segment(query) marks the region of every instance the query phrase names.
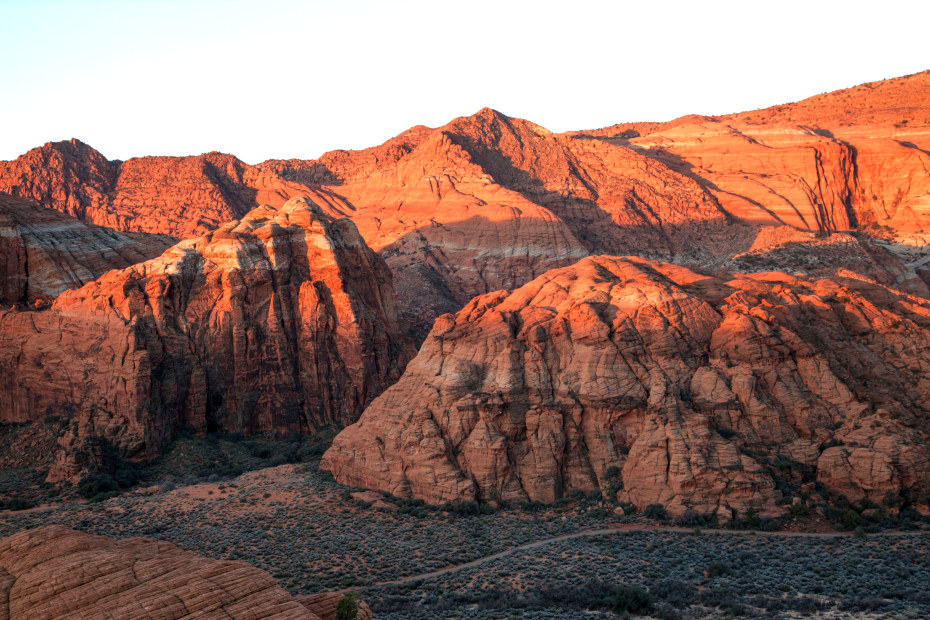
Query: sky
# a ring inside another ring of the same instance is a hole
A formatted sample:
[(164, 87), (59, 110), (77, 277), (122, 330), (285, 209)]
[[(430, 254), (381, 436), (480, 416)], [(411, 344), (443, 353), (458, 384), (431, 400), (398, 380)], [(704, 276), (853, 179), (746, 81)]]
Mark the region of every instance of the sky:
[(0, 160), (12, 159), (44, 142), (79, 138), (113, 160), (148, 155), (190, 155), (216, 150), (231, 153), (252, 164), (271, 158), (315, 158), (328, 150), (368, 148), (416, 125), (438, 126), (487, 106), (557, 131), (591, 129), (628, 121), (667, 120), (686, 114), (724, 114), (790, 102), (820, 93), (930, 69), (926, 27), (930, 20), (930, 1), (785, 0), (780, 2), (544, 1), (366, 1), (106, 0), (100, 1), (0, 0)]

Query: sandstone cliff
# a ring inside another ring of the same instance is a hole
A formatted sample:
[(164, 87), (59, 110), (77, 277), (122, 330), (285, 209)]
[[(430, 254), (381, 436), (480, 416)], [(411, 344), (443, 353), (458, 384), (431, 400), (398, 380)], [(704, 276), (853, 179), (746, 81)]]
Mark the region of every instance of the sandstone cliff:
[(125, 269), (112, 271), (81, 288), (60, 294), (48, 311), (0, 311), (0, 420), (25, 421), (64, 414), (72, 420), (69, 432), (62, 439), (63, 456), (50, 474), (51, 481), (75, 477), (100, 449), (100, 438), (119, 447), (125, 457), (153, 457), (183, 424), (200, 431), (252, 432), (306, 432), (333, 421), (352, 422), (372, 399), (398, 378), (413, 349), (400, 331), (389, 269), (365, 244), (350, 220), (329, 218), (311, 201), (297, 198), (279, 210), (265, 206), (198, 239), (181, 242), (160, 257)]
[(570, 267), (553, 270), (512, 292), (500, 291), (477, 297), (456, 315), (442, 315), (400, 381), (372, 403), (358, 422), (339, 434), (321, 463), (341, 482), (438, 503), (468, 500), (550, 502), (575, 491), (618, 490), (616, 498), (642, 506), (661, 502), (675, 515), (687, 509), (729, 517), (750, 507), (774, 514), (778, 498), (816, 480), (851, 499), (881, 500), (887, 493), (920, 493), (930, 485), (930, 383), (930, 303), (860, 280), (820, 280), (775, 273), (711, 277), (680, 267), (639, 258), (590, 257)]
[[(71, 530), (63, 526), (49, 526), (19, 533), (0, 540), (0, 620), (69, 618), (172, 619), (194, 618), (215, 619), (335, 620), (335, 614), (319, 615), (312, 611), (319, 600), (339, 599), (339, 595), (319, 595), (310, 598), (306, 604), (294, 598), (276, 583), (269, 574), (244, 562), (209, 560), (163, 541), (139, 538), (118, 541)], [(372, 618), (367, 606), (361, 602), (359, 618)]]
[(178, 241), (170, 236), (142, 234), (128, 235), (97, 226), (84, 224), (55, 210), (38, 207), (0, 192), (0, 303), (11, 304), (15, 303), (28, 304), (52, 299), (65, 290), (83, 285), (111, 269), (122, 268), (157, 256)]
[[(540, 126), (487, 109), (437, 128), (415, 127), (378, 146), (358, 151), (334, 151), (314, 160), (273, 160), (252, 167), (227, 154), (213, 153), (191, 157), (145, 157), (113, 162), (79, 141), (49, 143), (11, 162), (0, 162), (0, 189), (92, 222), (121, 230), (159, 232), (182, 236), (200, 235), (260, 204), (282, 205), (290, 197), (307, 196), (333, 213), (352, 218), (367, 243), (385, 258), (394, 276), (404, 320), (421, 340), (439, 314), (458, 310), (475, 295), (521, 285), (552, 268), (566, 266), (589, 254), (629, 254), (713, 268), (750, 249), (763, 226), (789, 226), (820, 235), (859, 229), (862, 235), (889, 237), (904, 246), (920, 246), (930, 239), (930, 105), (930, 72), (821, 95), (795, 104), (721, 117), (688, 116), (666, 123), (636, 123), (583, 132), (553, 133)], [(856, 270), (861, 261), (834, 254), (831, 273)], [(886, 283), (899, 277), (897, 265), (887, 274), (875, 272), (876, 262), (865, 275)]]

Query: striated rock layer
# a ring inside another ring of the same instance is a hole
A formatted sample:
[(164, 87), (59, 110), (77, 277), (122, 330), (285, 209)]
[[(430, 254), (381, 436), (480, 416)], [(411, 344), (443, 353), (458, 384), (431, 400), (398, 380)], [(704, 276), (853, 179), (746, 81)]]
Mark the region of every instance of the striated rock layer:
[[(318, 600), (340, 599), (338, 594), (310, 596), (307, 604), (296, 600), (267, 573), (242, 561), (215, 561), (182, 550), (167, 542), (138, 538), (117, 541), (72, 530), (63, 526), (49, 526), (21, 532), (0, 540), (0, 619), (118, 618), (122, 620), (203, 618), (214, 619), (335, 620), (335, 614), (321, 616), (312, 611)], [(359, 618), (372, 618), (367, 606), (361, 602)]]
[(184, 238), (202, 235), (226, 222), (240, 218), (251, 209), (263, 204), (281, 207), (289, 198), (309, 195), (307, 188), (294, 186), (277, 177), (266, 177), (234, 156), (215, 152), (190, 157), (140, 157), (123, 162), (109, 160), (96, 150), (76, 139), (67, 141), (51, 142), (32, 150), (13, 161), (0, 162), (0, 190), (76, 217), (82, 221), (125, 231), (161, 233)]
[(122, 268), (157, 256), (178, 241), (170, 236), (143, 234), (122, 234), (106, 228), (85, 224), (55, 210), (38, 207), (0, 192), (0, 303), (15, 303), (28, 304), (52, 299), (64, 290), (78, 287), (98, 277), (110, 269)]
[(253, 432), (268, 430), (283, 433), (309, 431), (333, 421), (351, 422), (375, 396), (398, 378), (413, 349), (400, 331), (390, 273), (383, 261), (367, 247), (350, 220), (330, 218), (308, 199), (297, 199), (279, 209), (263, 206), (201, 238), (178, 243), (159, 258), (108, 273), (79, 289), (62, 293), (48, 311), (0, 311), (0, 420), (23, 421), (63, 414), (72, 419), (71, 429), (61, 441), (66, 457), (49, 473), (52, 480), (74, 477), (100, 451), (100, 438), (118, 446), (125, 457), (152, 457), (183, 424), (200, 431)]
[[(113, 162), (80, 141), (49, 143), (0, 166), (0, 190), (117, 230), (159, 232), (185, 237), (202, 234), (262, 203), (279, 206), (291, 197), (306, 196), (355, 222), (367, 243), (384, 257), (393, 273), (405, 319), (418, 339), (424, 337), (439, 314), (460, 309), (472, 296), (523, 284), (550, 269), (569, 265), (589, 254), (632, 254), (679, 263), (715, 267), (750, 249), (761, 227), (788, 226), (820, 235), (859, 229), (863, 235), (891, 237), (912, 246), (930, 241), (930, 71), (826, 94), (770, 109), (716, 117), (688, 116), (665, 123), (632, 123), (590, 131), (555, 134), (535, 124), (486, 108), (437, 128), (415, 127), (378, 146), (358, 151), (333, 151), (315, 160), (270, 160), (254, 167), (221, 152), (188, 157), (145, 157)], [(855, 268), (836, 255), (833, 271)], [(894, 267), (877, 281), (897, 278)]]
[(400, 381), (375, 400), (356, 423), (339, 434), (321, 462), (341, 482), (437, 503), (463, 501), (552, 501), (574, 492), (599, 489), (640, 507), (659, 502), (675, 515), (688, 509), (729, 517), (750, 507), (774, 514), (780, 497), (816, 480), (851, 499), (882, 500), (886, 494), (920, 494), (930, 486), (930, 303), (860, 280), (817, 280), (778, 273), (709, 277), (681, 267), (640, 258), (589, 257), (572, 266), (549, 272), (513, 292), (500, 291), (477, 297), (456, 315), (442, 315)]

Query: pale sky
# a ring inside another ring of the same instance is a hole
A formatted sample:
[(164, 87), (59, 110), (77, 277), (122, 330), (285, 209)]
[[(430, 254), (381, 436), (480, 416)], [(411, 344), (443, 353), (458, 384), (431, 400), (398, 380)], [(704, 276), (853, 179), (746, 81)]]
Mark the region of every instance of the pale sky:
[(11, 159), (47, 141), (80, 138), (113, 160), (145, 155), (189, 155), (219, 149), (254, 164), (269, 158), (312, 158), (336, 148), (357, 149), (378, 144), (414, 125), (438, 126), (487, 106), (559, 131), (596, 128), (627, 121), (668, 120), (688, 113), (723, 114), (790, 102), (823, 92), (930, 69), (930, 47), (925, 29), (930, 22), (930, 0), (729, 2), (467, 1), (319, 1), (119, 0), (96, 1), (0, 0), (0, 159)]

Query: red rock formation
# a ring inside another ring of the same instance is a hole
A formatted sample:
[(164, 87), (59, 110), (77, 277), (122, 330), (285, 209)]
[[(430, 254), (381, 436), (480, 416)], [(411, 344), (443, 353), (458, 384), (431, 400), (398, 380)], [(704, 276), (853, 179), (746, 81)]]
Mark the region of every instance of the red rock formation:
[[(343, 594), (329, 592), (299, 597), (298, 601), (322, 620), (337, 620), (337, 606), (344, 596)], [(372, 615), (370, 608), (364, 601), (359, 600), (356, 620), (372, 620)]]
[(712, 277), (668, 264), (637, 258), (594, 257), (547, 273), (511, 293), (502, 290), (475, 298), (458, 315), (442, 315), (400, 381), (371, 404), (359, 421), (339, 434), (321, 463), (343, 483), (439, 503), (464, 500), (551, 501), (576, 491), (609, 490), (614, 482), (610, 469), (618, 467), (623, 486), (617, 498), (641, 506), (660, 502), (675, 515), (687, 509), (730, 517), (733, 510), (755, 509), (773, 514), (782, 488), (816, 480), (852, 499), (882, 500), (886, 492), (921, 491), (930, 487), (930, 379), (930, 303), (859, 280), (815, 280), (778, 273)]
[[(117, 541), (72, 530), (63, 526), (49, 526), (21, 532), (0, 540), (0, 619), (105, 618), (135, 619), (168, 618), (311, 620), (330, 620), (313, 613), (313, 606), (294, 599), (269, 574), (242, 561), (220, 561), (207, 559), (163, 541), (138, 538)], [(359, 618), (372, 618), (365, 605), (365, 615), (359, 613)]]
[(421, 339), (440, 313), (457, 310), (476, 294), (519, 286), (549, 269), (568, 265), (588, 254), (632, 254), (681, 263), (716, 266), (749, 249), (760, 225), (788, 225), (823, 235), (869, 226), (868, 234), (879, 234), (888, 225), (901, 242), (923, 244), (930, 236), (930, 106), (926, 105), (930, 74), (926, 73), (836, 92), (772, 109), (720, 117), (687, 116), (668, 123), (627, 124), (595, 131), (554, 134), (537, 125), (487, 109), (434, 129), (418, 126), (377, 147), (358, 151), (334, 151), (312, 161), (269, 161), (254, 167), (219, 152), (184, 158), (155, 157), (113, 163), (79, 142), (50, 143), (0, 167), (0, 189), (120, 230), (145, 230), (186, 236), (202, 233), (262, 202), (278, 206), (290, 197), (305, 195), (354, 221), (368, 244), (383, 255), (392, 270), (406, 320)]
[(65, 412), (73, 419), (70, 432), (62, 439), (63, 455), (49, 477), (53, 480), (75, 477), (100, 448), (99, 437), (117, 445), (125, 456), (152, 457), (184, 423), (200, 431), (255, 432), (265, 430), (292, 432), (309, 431), (334, 421), (355, 420), (365, 405), (397, 379), (412, 351), (399, 329), (390, 273), (382, 260), (368, 248), (349, 219), (330, 219), (314, 203), (298, 198), (279, 210), (263, 206), (199, 239), (181, 242), (159, 258), (109, 273), (79, 289), (61, 293), (49, 310), (37, 312), (0, 311), (0, 420), (33, 420)]
[(65, 290), (83, 285), (111, 269), (122, 268), (155, 257), (178, 240), (164, 235), (134, 234), (122, 234), (112, 230), (92, 225), (87, 225), (55, 210), (38, 207), (5, 194), (0, 194), (0, 303), (33, 303), (39, 300), (50, 300)]
[(892, 227), (899, 236), (917, 234), (922, 244), (930, 232), (930, 183), (926, 173), (930, 160), (930, 110), (927, 94), (930, 89), (930, 71), (811, 97), (800, 102), (719, 117), (688, 116), (668, 123), (639, 123), (619, 125), (584, 134), (640, 149), (699, 181), (715, 196), (725, 210), (746, 221), (783, 223), (809, 230), (831, 232), (872, 224)]
[(182, 237), (197, 236), (239, 217), (260, 204), (280, 206), (290, 197), (310, 195), (307, 189), (274, 177), (266, 178), (255, 169), (230, 155), (215, 153), (186, 157), (150, 157), (134, 158), (124, 162), (109, 161), (99, 152), (76, 139), (65, 142), (47, 143), (10, 162), (0, 162), (0, 190), (71, 215), (83, 221), (124, 231), (160, 233)]

